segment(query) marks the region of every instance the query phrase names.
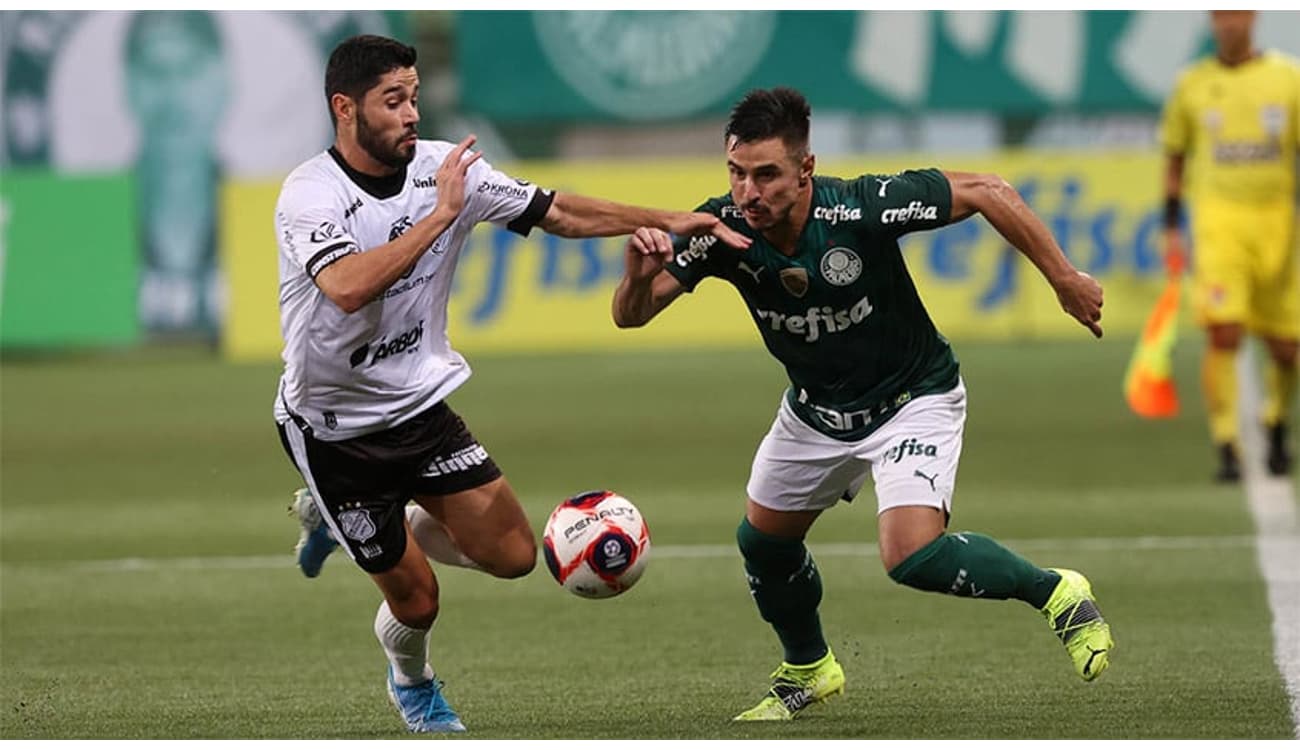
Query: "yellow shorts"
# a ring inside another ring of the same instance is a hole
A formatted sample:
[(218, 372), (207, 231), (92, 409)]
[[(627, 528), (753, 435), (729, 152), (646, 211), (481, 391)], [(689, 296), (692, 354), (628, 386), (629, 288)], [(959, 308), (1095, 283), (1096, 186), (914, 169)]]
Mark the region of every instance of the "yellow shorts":
[(1240, 323), (1258, 335), (1281, 338), (1300, 338), (1300, 269), (1296, 241), (1296, 208), (1291, 199), (1264, 206), (1202, 199), (1194, 207), (1192, 226), (1192, 249), (1196, 308), (1200, 324)]

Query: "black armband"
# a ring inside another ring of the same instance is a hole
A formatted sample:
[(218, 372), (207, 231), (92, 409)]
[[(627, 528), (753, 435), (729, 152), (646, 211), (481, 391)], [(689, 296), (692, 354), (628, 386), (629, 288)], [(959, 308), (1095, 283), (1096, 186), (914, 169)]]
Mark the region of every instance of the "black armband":
[(1170, 196), (1165, 198), (1163, 218), (1163, 225), (1165, 229), (1176, 229), (1180, 227), (1182, 220), (1182, 201), (1180, 196)]

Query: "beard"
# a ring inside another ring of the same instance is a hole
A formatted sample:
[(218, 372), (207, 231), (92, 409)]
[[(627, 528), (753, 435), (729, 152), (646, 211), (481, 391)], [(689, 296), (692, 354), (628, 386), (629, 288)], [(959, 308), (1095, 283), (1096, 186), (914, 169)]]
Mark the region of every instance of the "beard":
[(748, 227), (757, 231), (768, 230), (789, 219), (793, 205), (787, 207), (785, 211), (779, 213), (769, 205), (762, 205), (763, 212), (756, 216), (752, 216), (747, 212), (741, 213)]
[(370, 123), (358, 109), (357, 128), (357, 142), (370, 156), (378, 162), (394, 169), (403, 168), (413, 160), (415, 153), (415, 146), (405, 147), (400, 143), (404, 138), (417, 133), (414, 129), (404, 131), (390, 143), (386, 143), (378, 130), (371, 128)]

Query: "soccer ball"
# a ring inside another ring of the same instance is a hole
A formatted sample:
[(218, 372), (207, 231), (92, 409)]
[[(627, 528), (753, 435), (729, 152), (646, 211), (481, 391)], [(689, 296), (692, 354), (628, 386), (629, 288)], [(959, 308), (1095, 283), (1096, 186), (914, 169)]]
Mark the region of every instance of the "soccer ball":
[(639, 510), (626, 498), (610, 491), (591, 491), (569, 498), (559, 504), (550, 515), (543, 534), (544, 557), (549, 571), (565, 589), (581, 597), (597, 599), (618, 595), (633, 586), (644, 572), (650, 550), (650, 533)]

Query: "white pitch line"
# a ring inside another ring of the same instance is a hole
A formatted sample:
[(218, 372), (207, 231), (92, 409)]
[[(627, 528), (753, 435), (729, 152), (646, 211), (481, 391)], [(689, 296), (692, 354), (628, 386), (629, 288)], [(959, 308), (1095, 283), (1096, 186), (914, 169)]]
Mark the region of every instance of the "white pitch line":
[[(283, 555), (150, 558), (125, 558), (90, 560), (7, 563), (3, 566), (10, 570), (53, 569), (70, 572), (105, 573), (217, 570), (261, 570), (294, 568), (294, 557), (287, 552)], [(1110, 552), (1115, 551), (1200, 550), (1251, 547), (1257, 540), (1252, 535), (1223, 536), (1153, 536), (1131, 537), (1006, 539), (1000, 542), (1016, 550), (1065, 552), (1078, 551)], [(661, 545), (652, 547), (651, 559), (722, 559), (740, 556), (733, 545)], [(869, 543), (811, 543), (811, 551), (818, 557), (864, 557), (877, 555), (877, 545)]]
[(1244, 487), (1257, 530), (1257, 551), (1259, 566), (1267, 587), (1267, 597), (1272, 615), (1275, 661), (1288, 695), (1295, 736), (1300, 739), (1300, 627), (1296, 627), (1300, 620), (1300, 528), (1297, 524), (1296, 497), (1289, 477), (1276, 478), (1265, 474), (1263, 462), (1266, 451), (1259, 420), (1260, 400), (1254, 346), (1243, 346), (1237, 358), (1240, 432), (1243, 452), (1242, 465)]

